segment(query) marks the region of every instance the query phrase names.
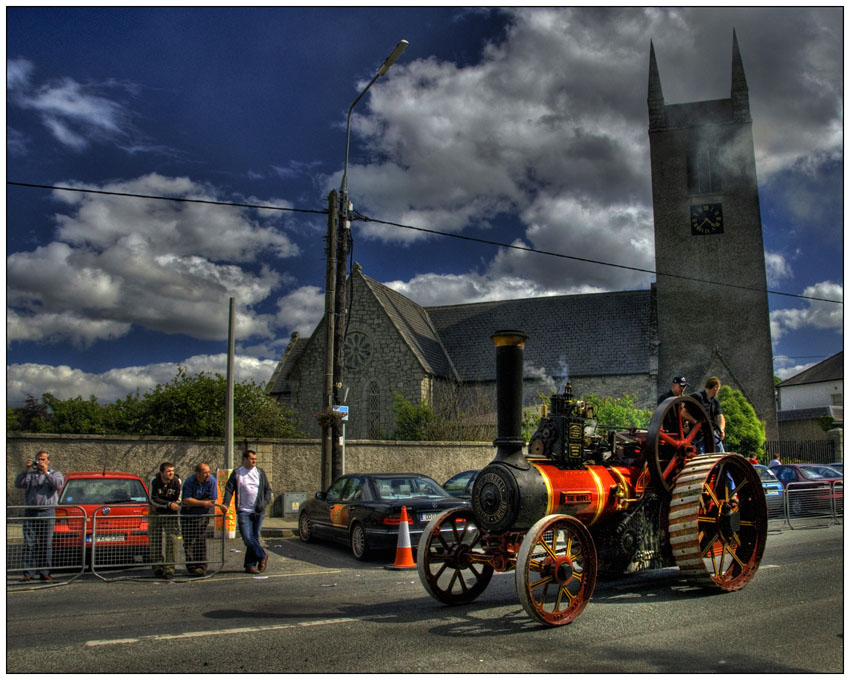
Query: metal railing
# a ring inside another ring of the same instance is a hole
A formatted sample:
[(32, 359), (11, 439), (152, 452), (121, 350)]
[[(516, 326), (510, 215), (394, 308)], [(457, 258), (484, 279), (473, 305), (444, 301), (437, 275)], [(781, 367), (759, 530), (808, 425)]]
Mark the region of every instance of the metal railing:
[(88, 571), (101, 580), (156, 579), (180, 580), (209, 578), (220, 572), (225, 563), (227, 532), (214, 533), (216, 510), (225, 511), (221, 504), (201, 514), (150, 515), (148, 503), (123, 503), (99, 506), (89, 516), (83, 506), (73, 505), (47, 506), (7, 506), (6, 534), (7, 538), (7, 589), (29, 589), (68, 584)]
[(838, 523), (839, 518), (843, 518), (843, 480), (817, 482), (790, 482), (785, 485), (784, 494), (784, 505), (785, 519), (791, 529), (829, 520)]

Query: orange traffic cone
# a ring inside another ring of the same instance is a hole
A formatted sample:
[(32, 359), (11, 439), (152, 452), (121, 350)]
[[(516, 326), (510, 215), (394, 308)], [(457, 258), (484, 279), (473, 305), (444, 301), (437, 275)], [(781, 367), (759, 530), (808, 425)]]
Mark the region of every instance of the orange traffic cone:
[(416, 565), (413, 558), (408, 522), (408, 518), (406, 506), (402, 506), (397, 547), (394, 565), (385, 565), (386, 569), (396, 570), (411, 569), (415, 569)]

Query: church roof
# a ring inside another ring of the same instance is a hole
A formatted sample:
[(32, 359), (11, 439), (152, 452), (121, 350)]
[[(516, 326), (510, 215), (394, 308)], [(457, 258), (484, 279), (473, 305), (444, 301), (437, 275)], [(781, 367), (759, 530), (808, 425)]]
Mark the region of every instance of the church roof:
[(431, 374), (442, 377), (457, 379), (457, 373), (437, 331), (432, 324), (427, 311), (412, 300), (356, 270), (387, 314), (389, 319), (400, 333), (405, 342), (425, 369)]
[(490, 338), (496, 331), (508, 329), (522, 331), (530, 336), (525, 351), (526, 376), (538, 373), (543, 377), (562, 378), (576, 376), (591, 376), (645, 374), (650, 371), (651, 340), (650, 335), (651, 291), (636, 291), (547, 297), (434, 307), (426, 309), (461, 378), (466, 381), (489, 381), (495, 379), (495, 350)]
[(782, 387), (838, 380), (843, 380), (843, 350), (834, 355), (778, 384), (778, 387)]

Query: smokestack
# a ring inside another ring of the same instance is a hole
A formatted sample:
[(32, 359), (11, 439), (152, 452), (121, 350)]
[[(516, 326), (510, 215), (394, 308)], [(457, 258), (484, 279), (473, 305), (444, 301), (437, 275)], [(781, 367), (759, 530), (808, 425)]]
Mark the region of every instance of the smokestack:
[(491, 338), (496, 347), (496, 392), (498, 425), (496, 439), (493, 444), (497, 449), (496, 461), (503, 460), (521, 452), (524, 442), (522, 435), (522, 407), (524, 346), (529, 337), (521, 331), (504, 330), (496, 332)]

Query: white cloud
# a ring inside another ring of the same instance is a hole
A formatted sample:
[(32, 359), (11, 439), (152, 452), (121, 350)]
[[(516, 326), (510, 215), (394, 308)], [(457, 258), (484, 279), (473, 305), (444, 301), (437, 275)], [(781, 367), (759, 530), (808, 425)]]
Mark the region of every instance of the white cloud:
[[(7, 405), (12, 406), (21, 406), (29, 395), (39, 398), (44, 392), (49, 392), (59, 399), (96, 396), (100, 403), (108, 403), (138, 391), (143, 394), (155, 388), (157, 384), (167, 383), (175, 377), (179, 366), (183, 367), (190, 376), (203, 372), (214, 374), (226, 375), (226, 354), (212, 355), (196, 355), (178, 363), (169, 362), (115, 369), (100, 373), (90, 373), (65, 366), (52, 366), (32, 363), (14, 364), (7, 367)], [(273, 360), (259, 360), (253, 357), (237, 355), (234, 362), (234, 379), (239, 382), (251, 380), (264, 386), (270, 378), (277, 362)]]
[[(843, 332), (843, 305), (830, 302), (807, 300), (807, 306), (803, 308), (794, 308), (775, 310), (770, 313), (771, 333), (774, 343), (788, 332), (809, 327), (820, 329), (833, 330), (838, 333)], [(804, 296), (822, 298), (826, 300), (843, 300), (843, 285), (827, 281), (807, 287), (803, 292)]]
[(299, 332), (302, 336), (309, 337), (321, 319), (324, 311), (325, 297), (324, 291), (315, 286), (305, 286), (292, 291), (278, 300), (278, 312), (276, 316), (276, 322), (280, 327), (287, 328), (294, 332)]
[(7, 90), (12, 92), (27, 88), (34, 70), (34, 65), (28, 60), (21, 57), (16, 59), (7, 59), (7, 69), (6, 73), (7, 79)]
[[(278, 229), (280, 213), (267, 210), (256, 212), (236, 208), (211, 210), (211, 206), (56, 191), (55, 196), (63, 201), (70, 211), (56, 216), (58, 240), (29, 252), (16, 252), (7, 257), (7, 299), (14, 315), (9, 340), (38, 340), (54, 342), (67, 338), (84, 347), (99, 339), (115, 338), (129, 331), (131, 324), (170, 333), (184, 333), (196, 338), (219, 339), (227, 335), (227, 299), (233, 296), (238, 302), (237, 331), (240, 337), (274, 337), (275, 317), (253, 311), (253, 307), (266, 300), (279, 285), (291, 282), (291, 278), (254, 263), (261, 253), (269, 252), (283, 259), (298, 254), (298, 247)], [(185, 178), (170, 178), (153, 174), (131, 181), (106, 185), (96, 189), (215, 200), (214, 190)]]
[(783, 280), (790, 278), (792, 274), (791, 266), (783, 255), (779, 253), (764, 252), (767, 283), (768, 287), (772, 287), (777, 285)]

